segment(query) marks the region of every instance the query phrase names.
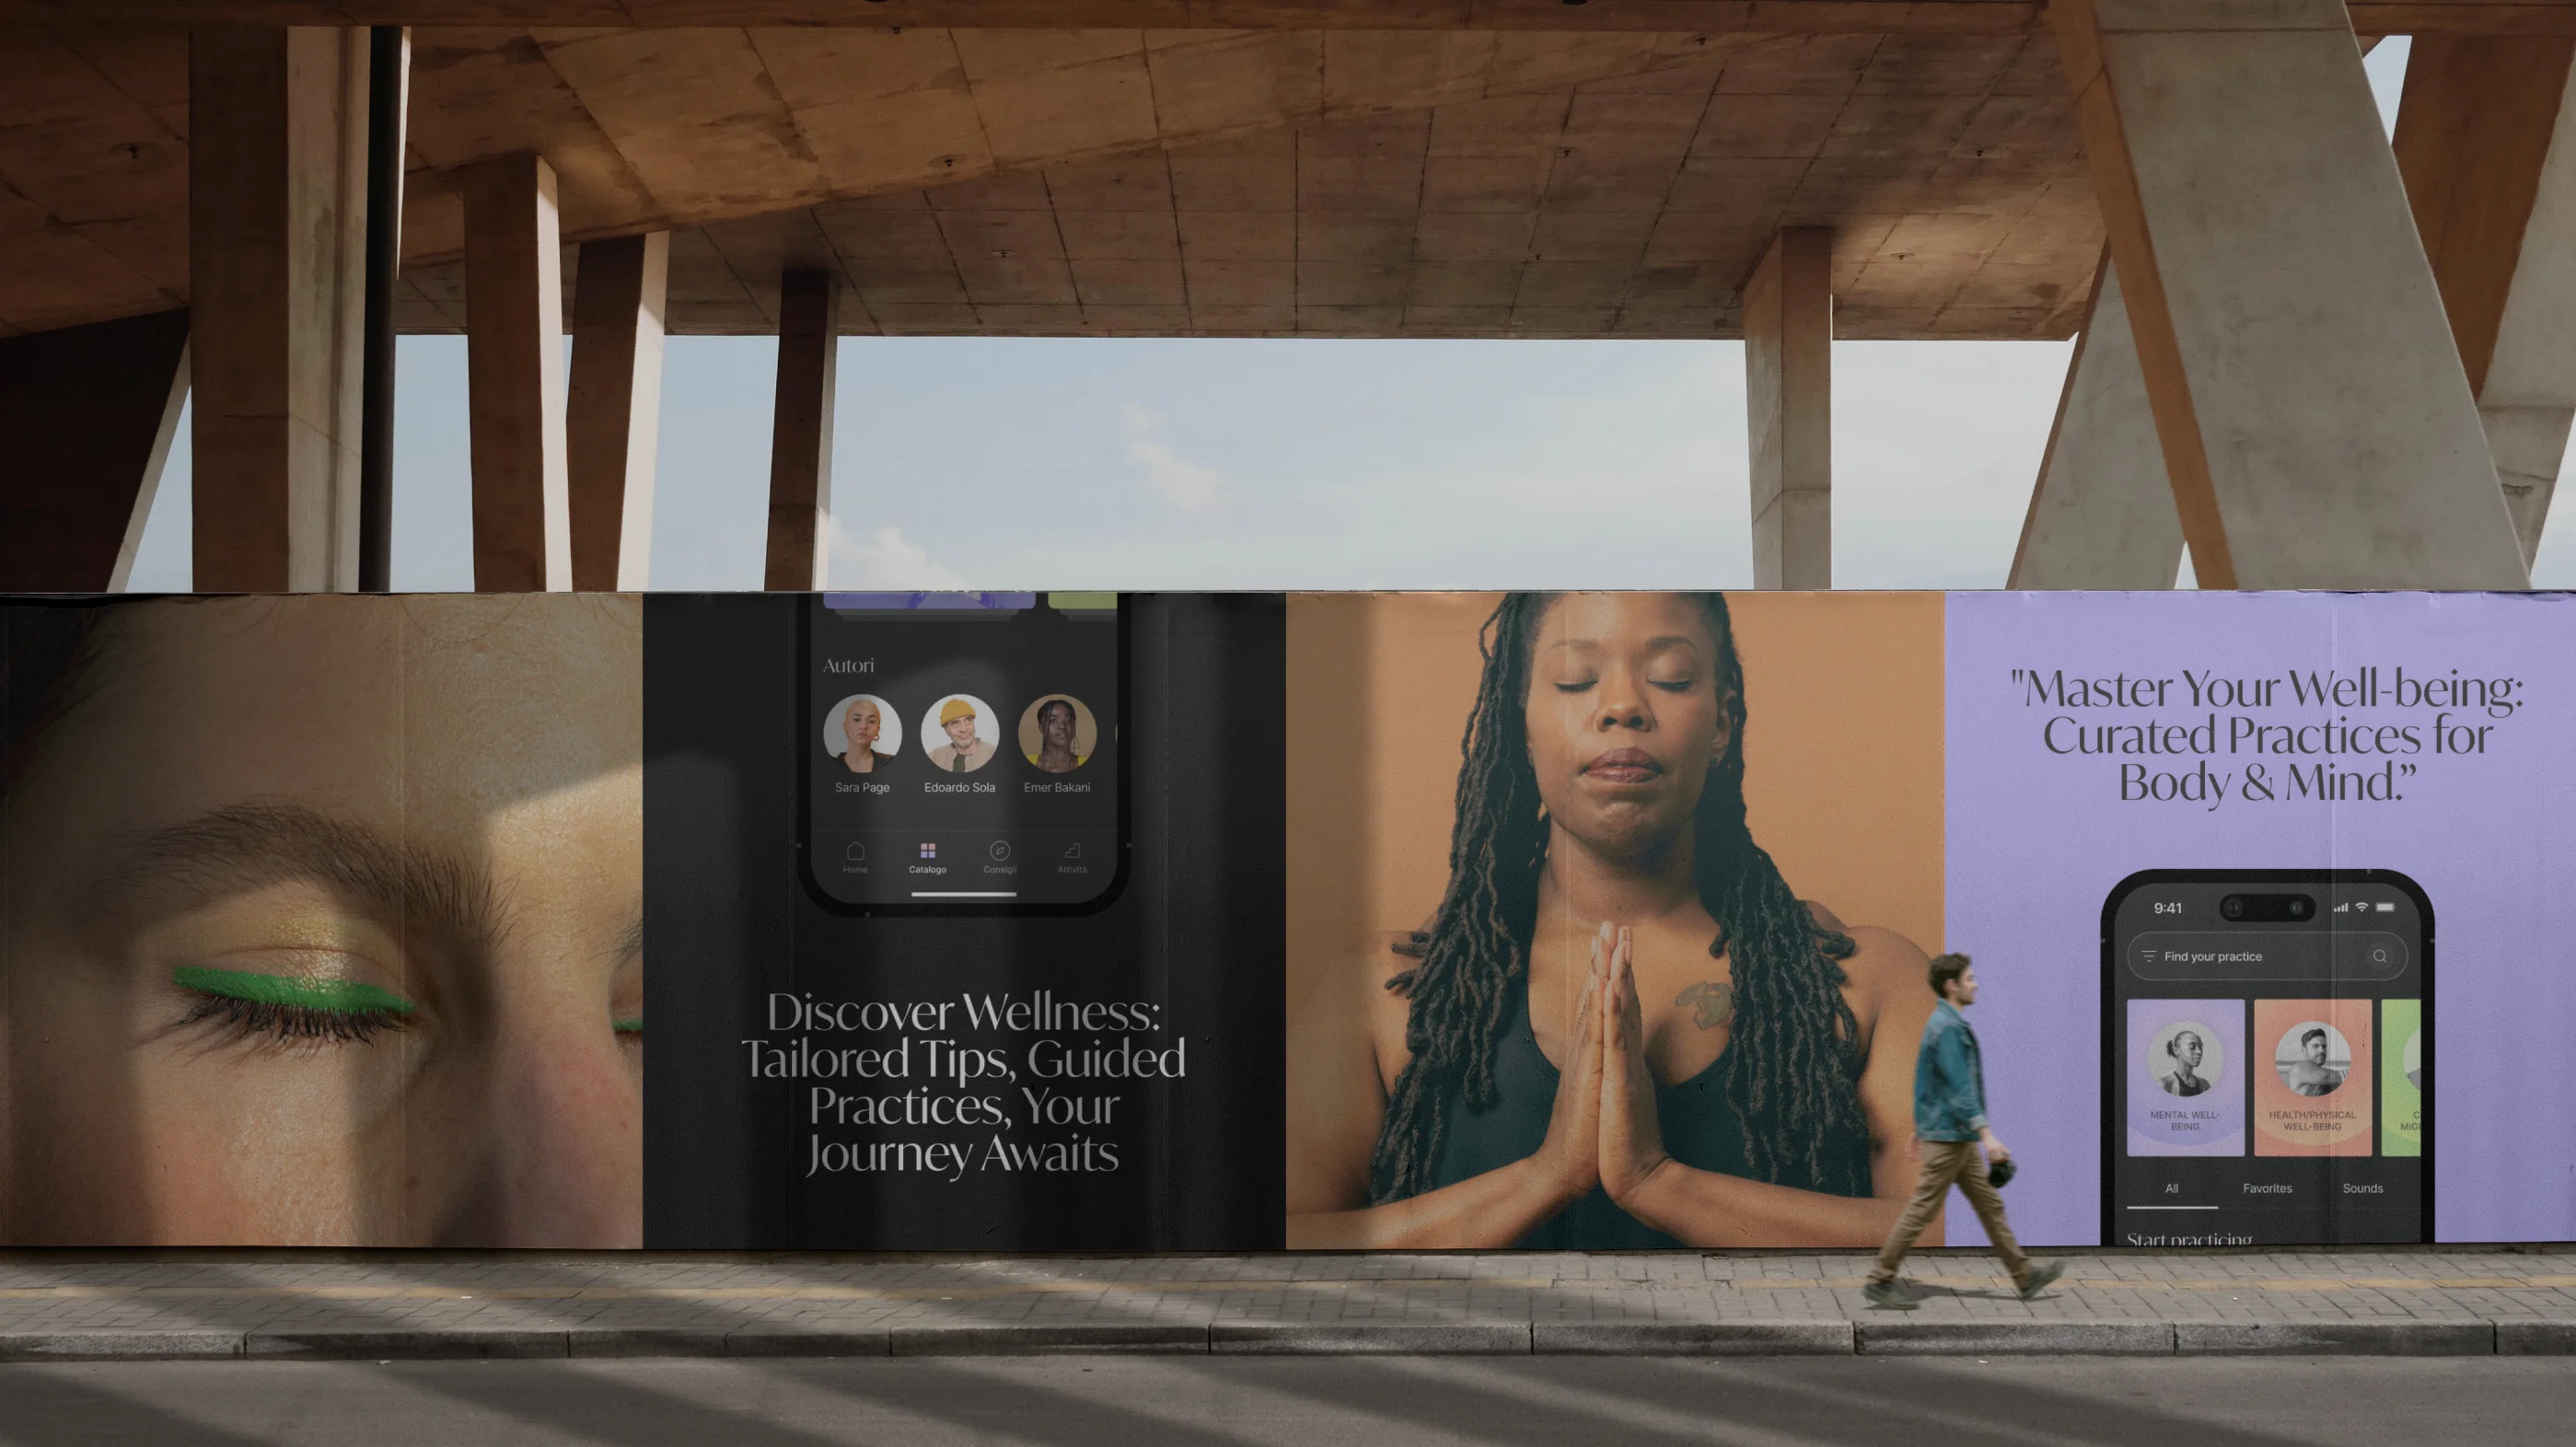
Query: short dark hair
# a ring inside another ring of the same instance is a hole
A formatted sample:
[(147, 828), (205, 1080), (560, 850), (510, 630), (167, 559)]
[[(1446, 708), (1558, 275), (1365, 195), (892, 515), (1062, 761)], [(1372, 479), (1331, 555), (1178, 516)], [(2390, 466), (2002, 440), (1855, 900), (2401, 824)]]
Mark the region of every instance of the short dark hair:
[(2331, 1041), (2327, 1031), (2322, 1028), (2310, 1028), (2301, 1035), (2299, 1042), (2303, 1045), (2311, 1040)]
[(1928, 979), (1931, 990), (1938, 996), (1946, 999), (1949, 984), (1959, 979), (1971, 965), (1971, 959), (1964, 954), (1946, 953), (1935, 957), (1929, 962)]

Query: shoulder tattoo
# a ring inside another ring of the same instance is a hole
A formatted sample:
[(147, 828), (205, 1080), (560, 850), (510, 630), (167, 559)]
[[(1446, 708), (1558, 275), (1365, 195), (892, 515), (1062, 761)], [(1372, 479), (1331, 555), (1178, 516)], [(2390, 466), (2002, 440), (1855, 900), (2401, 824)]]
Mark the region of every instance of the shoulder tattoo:
[(1676, 998), (1675, 1005), (1695, 1008), (1694, 1022), (1701, 1029), (1720, 1029), (1730, 1024), (1734, 1013), (1731, 982), (1704, 981), (1692, 984), (1683, 989)]

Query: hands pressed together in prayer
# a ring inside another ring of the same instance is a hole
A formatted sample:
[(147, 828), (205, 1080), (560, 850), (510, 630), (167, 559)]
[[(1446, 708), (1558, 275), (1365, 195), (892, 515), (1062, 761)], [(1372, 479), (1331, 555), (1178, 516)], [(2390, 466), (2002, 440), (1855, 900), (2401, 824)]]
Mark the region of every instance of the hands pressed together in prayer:
[(1655, 1099), (1655, 1083), (1646, 1056), (1641, 1007), (1633, 969), (1634, 938), (1630, 928), (1604, 923), (1591, 941), (1589, 967), (1576, 1013), (1569, 1056), (1562, 1071), (1549, 1125), (1537, 1156), (1569, 1199), (1586, 1194), (1596, 1184), (1624, 1207), (1672, 1160), (1665, 1150)]

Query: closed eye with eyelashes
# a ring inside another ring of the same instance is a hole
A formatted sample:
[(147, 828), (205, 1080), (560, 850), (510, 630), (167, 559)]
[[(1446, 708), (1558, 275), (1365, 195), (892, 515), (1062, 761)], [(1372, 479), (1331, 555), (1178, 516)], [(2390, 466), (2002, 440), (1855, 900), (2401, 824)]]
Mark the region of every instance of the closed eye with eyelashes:
[(211, 1025), (242, 1039), (269, 1038), (277, 1043), (314, 1042), (364, 1044), (383, 1031), (402, 1029), (419, 1006), (392, 991), (368, 982), (337, 978), (291, 976), (187, 966), (173, 971), (172, 983), (196, 998), (181, 1026)]
[[(179, 1024), (181, 1029), (210, 1024), (242, 1039), (266, 1038), (278, 1043), (313, 1042), (367, 1044), (382, 1032), (406, 1028), (420, 1007), (393, 991), (361, 980), (284, 975), (189, 966), (173, 970), (172, 983), (196, 999)], [(645, 1028), (642, 1017), (611, 1018), (610, 1029), (621, 1038), (640, 1039)]]

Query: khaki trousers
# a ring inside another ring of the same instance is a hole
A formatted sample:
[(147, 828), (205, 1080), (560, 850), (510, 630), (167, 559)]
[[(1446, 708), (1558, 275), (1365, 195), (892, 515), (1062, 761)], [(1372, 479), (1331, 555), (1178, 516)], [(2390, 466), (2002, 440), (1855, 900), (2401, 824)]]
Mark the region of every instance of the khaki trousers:
[(1985, 1159), (1976, 1142), (1921, 1142), (1922, 1171), (1906, 1209), (1882, 1247), (1871, 1281), (1894, 1280), (1906, 1255), (1940, 1209), (1952, 1184), (1956, 1184), (1969, 1200), (2007, 1271), (2017, 1284), (2025, 1279), (2031, 1263), (2019, 1247), (2006, 1218), (2001, 1197), (1989, 1179)]

